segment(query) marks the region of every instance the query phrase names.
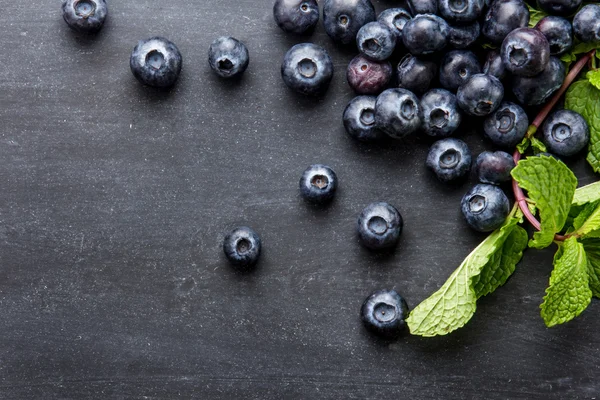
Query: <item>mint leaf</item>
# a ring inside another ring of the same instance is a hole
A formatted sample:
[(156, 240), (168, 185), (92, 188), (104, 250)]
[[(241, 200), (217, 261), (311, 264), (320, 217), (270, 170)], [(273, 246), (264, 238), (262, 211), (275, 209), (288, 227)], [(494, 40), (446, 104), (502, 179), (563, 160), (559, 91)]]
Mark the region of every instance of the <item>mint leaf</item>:
[(600, 232), (600, 201), (588, 204), (580, 214), (574, 221), (574, 227), (578, 236), (583, 237), (598, 230)]
[(549, 14), (547, 14), (540, 10), (535, 9), (535, 8), (528, 4), (527, 5), (530, 14), (529, 27), (532, 28), (543, 18), (548, 15)]
[(600, 89), (600, 70), (595, 70), (587, 72), (586, 77), (591, 84), (598, 89)]
[(575, 111), (581, 114), (588, 123), (590, 130), (590, 144), (587, 159), (595, 172), (600, 173), (600, 90), (593, 85), (587, 80), (581, 80), (572, 84), (566, 94), (565, 101), (565, 108)]
[(528, 196), (534, 203), (539, 212), (541, 227), (540, 231), (534, 233), (534, 237), (529, 243), (529, 247), (542, 248), (549, 246), (552, 242), (556, 233), (562, 230), (567, 219), (577, 184), (577, 180), (572, 171), (562, 162), (547, 156), (538, 156), (519, 161), (517, 167), (513, 169), (512, 176), (518, 182), (519, 186), (528, 192)]
[(510, 216), (502, 227), (495, 231), (474, 250), (453, 273), (439, 290), (412, 310), (407, 321), (411, 334), (429, 337), (439, 335), (444, 335), (462, 327), (470, 320), (476, 309), (476, 302), (479, 297), (489, 293), (504, 283), (514, 271), (516, 263), (520, 260), (527, 241), (526, 235), (521, 228), (517, 226), (523, 216), (517, 211), (516, 215)]
[(543, 153), (547, 152), (547, 149), (543, 142), (542, 142), (538, 139), (536, 137), (532, 137), (531, 140), (531, 145), (534, 150), (539, 153)]
[(587, 239), (582, 241), (587, 256), (588, 262), (588, 269), (589, 285), (592, 292), (593, 296), (600, 297), (600, 239), (593, 239), (591, 240)]
[(531, 141), (528, 137), (524, 137), (522, 141), (517, 145), (517, 150), (520, 152), (518, 153), (524, 154), (529, 147), (531, 143)]
[(599, 47), (598, 43), (579, 43), (572, 49), (573, 50), (569, 53), (564, 54), (560, 59), (567, 65), (567, 70), (571, 63), (576, 61), (578, 55), (582, 54), (587, 53)]
[(600, 200), (600, 181), (578, 188), (575, 192), (573, 200), (573, 205), (582, 205)]
[(588, 263), (584, 246), (574, 237), (570, 237), (561, 245), (561, 249), (557, 254), (554, 261), (554, 269), (550, 278), (550, 283), (541, 306), (541, 315), (548, 327), (550, 327), (570, 321), (586, 309), (591, 300), (592, 292), (589, 286)]
[(580, 229), (593, 214), (596, 210), (600, 202), (592, 202), (594, 203), (589, 203), (585, 205), (580, 208), (578, 213), (574, 218), (572, 224), (575, 231)]

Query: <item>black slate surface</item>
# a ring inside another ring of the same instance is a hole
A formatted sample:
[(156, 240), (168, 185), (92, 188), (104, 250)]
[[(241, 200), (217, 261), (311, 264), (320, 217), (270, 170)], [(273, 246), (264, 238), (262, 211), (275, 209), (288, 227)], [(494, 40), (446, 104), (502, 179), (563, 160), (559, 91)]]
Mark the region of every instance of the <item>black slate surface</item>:
[[(345, 68), (354, 51), (336, 49), (320, 27), (310, 39), (286, 36), (272, 22), (272, 0), (193, 1), (189, 0), (110, 2), (110, 18), (100, 35), (91, 39), (72, 33), (61, 19), (58, 0), (40, 0), (34, 4), (0, 0), (0, 303), (0, 399), (144, 398), (269, 399), (461, 398), (588, 399), (599, 397), (600, 307), (596, 300), (575, 322), (550, 330), (544, 327), (538, 310), (551, 268), (552, 250), (528, 253), (506, 286), (480, 302), (478, 312), (468, 326), (450, 336), (430, 339), (407, 337), (393, 343), (377, 341), (364, 332), (357, 315), (363, 299), (373, 290), (385, 287), (398, 289), (413, 306), (434, 292), (483, 237), (467, 229), (459, 210), (459, 200), (473, 181), (454, 189), (439, 185), (423, 166), (428, 144), (421, 140), (367, 146), (354, 143), (343, 131), (340, 114), (353, 95), (345, 82)], [(321, 100), (303, 99), (287, 90), (279, 76), (280, 61), (290, 45), (307, 40), (326, 46), (334, 58), (336, 73), (330, 92)], [(163, 34), (178, 45), (185, 59), (180, 83), (168, 94), (141, 87), (129, 72), (128, 57), (137, 40)], [(399, 207), (406, 227), (398, 250), (378, 256), (361, 249), (355, 235), (355, 217), (368, 202), (384, 200)], [(235, 36), (249, 45), (251, 65), (241, 82), (221, 82), (210, 71), (205, 58), (209, 42), (223, 33)], [(257, 270), (251, 275), (235, 275), (222, 256), (221, 241), (226, 231), (240, 224), (252, 225), (262, 236), (264, 253)], [(337, 172), (341, 182), (338, 199), (327, 209), (310, 208), (298, 198), (297, 183), (301, 173), (310, 163), (329, 163)], [(477, 131), (459, 133), (477, 153), (487, 147)], [(582, 184), (597, 180), (583, 161), (574, 165)], [(395, 3), (377, 1), (378, 11)]]

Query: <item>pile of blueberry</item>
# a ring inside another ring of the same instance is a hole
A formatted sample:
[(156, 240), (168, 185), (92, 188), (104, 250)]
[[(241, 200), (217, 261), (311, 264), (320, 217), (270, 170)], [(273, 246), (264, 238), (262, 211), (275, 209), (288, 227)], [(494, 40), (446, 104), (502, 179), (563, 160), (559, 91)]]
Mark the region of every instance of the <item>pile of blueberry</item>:
[[(450, 136), (458, 130), (465, 119), (481, 120), (484, 136), (501, 150), (513, 150), (525, 137), (530, 122), (524, 107), (538, 106), (546, 102), (563, 83), (567, 71), (558, 57), (571, 50), (576, 42), (600, 42), (600, 4), (582, 5), (582, 0), (538, 0), (538, 5), (550, 15), (540, 20), (534, 28), (529, 28), (530, 13), (525, 0), (407, 0), (407, 8), (390, 8), (377, 15), (371, 0), (323, 0), (323, 24), (328, 35), (341, 46), (355, 45), (360, 53), (349, 63), (346, 74), (348, 83), (357, 95), (347, 106), (343, 114), (343, 125), (350, 137), (363, 142), (375, 142), (387, 137), (398, 139), (420, 134), (434, 139), (425, 163), (442, 182), (458, 182), (469, 174), (473, 162), (471, 152), (465, 142)], [(510, 203), (500, 185), (511, 180), (511, 171), (515, 166), (512, 155), (504, 151), (480, 153), (474, 164), (480, 182), (463, 197), (461, 208), (467, 222), (476, 231), (489, 232), (498, 228), (509, 214)], [(281, 67), (282, 80), (291, 89), (304, 95), (321, 96), (326, 92), (334, 74), (333, 62), (324, 47), (309, 43), (294, 45), (285, 55)], [(138, 42), (131, 55), (130, 66), (133, 74), (142, 84), (167, 89), (176, 83), (182, 67), (182, 57), (175, 44), (160, 36)], [(390, 249), (398, 244), (404, 221), (396, 208), (386, 203), (373, 203), (365, 208), (358, 217), (357, 229), (360, 242), (371, 250)], [(542, 127), (543, 142), (554, 156), (569, 157), (580, 152), (589, 143), (589, 128), (581, 115), (566, 109), (552, 114)], [(408, 308), (403, 298), (394, 291), (385, 290), (374, 293), (365, 300), (361, 312), (366, 328), (392, 338), (405, 330)], [(310, 35), (320, 20), (320, 10), (316, 0), (276, 0), (273, 10), (275, 21), (283, 31), (298, 35)], [(209, 46), (208, 59), (210, 67), (219, 77), (232, 78), (243, 74), (249, 63), (249, 51), (243, 43), (231, 37), (220, 37)], [(78, 32), (93, 33), (101, 29), (107, 14), (106, 0), (63, 0), (63, 17), (69, 26)], [(230, 263), (241, 270), (251, 270), (260, 256), (261, 242), (257, 233), (247, 226), (233, 230), (225, 238), (223, 248)], [(313, 165), (304, 172), (299, 183), (300, 193), (309, 202), (325, 204), (334, 197), (338, 183), (336, 173), (326, 165)], [(474, 48), (477, 42), (491, 48), (481, 60)], [(399, 61), (395, 70), (390, 60), (397, 57)]]

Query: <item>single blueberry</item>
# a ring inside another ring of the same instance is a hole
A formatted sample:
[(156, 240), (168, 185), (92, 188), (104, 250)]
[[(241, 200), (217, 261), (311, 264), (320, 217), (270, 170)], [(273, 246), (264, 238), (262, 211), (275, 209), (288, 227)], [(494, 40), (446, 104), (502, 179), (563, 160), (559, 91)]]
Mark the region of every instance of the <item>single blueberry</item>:
[(481, 67), (477, 58), (473, 52), (466, 50), (455, 50), (447, 53), (442, 59), (440, 67), (439, 79), (441, 86), (448, 90), (455, 92), (458, 88), (474, 75), (481, 73)]
[(249, 227), (239, 227), (227, 234), (224, 239), (223, 248), (225, 255), (231, 264), (235, 267), (241, 270), (247, 270), (254, 266), (258, 260), (261, 252), (261, 240), (257, 233)]
[(470, 172), (472, 160), (471, 152), (466, 143), (461, 140), (453, 138), (447, 138), (435, 142), (431, 147), (427, 156), (426, 165), (430, 170), (434, 172), (439, 180), (443, 182), (451, 182), (465, 177)]
[(439, 0), (438, 5), (438, 10), (441, 17), (452, 23), (468, 23), (476, 20), (480, 16), (483, 11), (485, 4), (484, 0)]
[(438, 10), (438, 0), (407, 0), (407, 4), (410, 11), (413, 15), (422, 14), (437, 14)]
[(297, 34), (302, 34), (313, 31), (318, 22), (319, 18), (319, 8), (316, 0), (276, 0), (273, 9), (274, 18), (278, 26), (285, 32)]
[(487, 117), (484, 122), (484, 132), (486, 137), (496, 145), (508, 149), (512, 149), (523, 140), (528, 129), (529, 125), (528, 117), (524, 110), (517, 104), (510, 102), (502, 102), (498, 109), (492, 114)]
[(576, 37), (583, 42), (600, 42), (600, 5), (596, 4), (588, 4), (582, 8), (575, 16), (573, 20), (573, 30)]
[(471, 189), (463, 198), (461, 202), (461, 206), (463, 214), (469, 226), (473, 229), (480, 232), (490, 232), (502, 226), (510, 211), (510, 203), (504, 192), (498, 186), (486, 184), (478, 184)]
[(502, 60), (506, 69), (515, 75), (529, 77), (535, 76), (543, 71), (548, 64), (550, 53), (550, 47), (546, 38), (540, 31), (530, 28), (519, 28), (508, 34), (504, 40), (501, 47), (501, 54)]
[(370, 142), (379, 140), (385, 135), (377, 127), (375, 121), (375, 112), (376, 96), (358, 96), (349, 102), (343, 114), (343, 122), (346, 132), (352, 137), (357, 140), (365, 142)]
[(160, 37), (154, 37), (149, 39), (140, 41), (133, 50), (130, 59), (130, 67), (133, 74), (141, 83), (151, 86), (161, 88), (166, 88), (174, 85), (180, 74), (182, 67), (182, 56), (175, 44), (164, 38)]
[(548, 65), (544, 71), (533, 77), (514, 76), (512, 82), (513, 93), (520, 103), (528, 106), (539, 105), (544, 103), (559, 89), (563, 82), (566, 73), (564, 65), (557, 57), (551, 56), (549, 60)]
[(383, 61), (389, 58), (395, 50), (396, 42), (396, 34), (384, 24), (375, 21), (365, 24), (359, 31), (356, 38), (358, 50), (366, 57), (376, 61)]
[(502, 84), (495, 76), (481, 74), (474, 75), (458, 88), (457, 95), (459, 106), (468, 114), (474, 116), (485, 116), (494, 112), (499, 106), (502, 101), (504, 94), (504, 89)]
[(398, 210), (389, 204), (384, 202), (378, 202), (369, 205), (363, 209), (358, 218), (357, 226), (360, 242), (369, 249), (374, 250), (381, 250), (390, 248), (396, 246), (403, 229), (403, 220)]
[(338, 181), (337, 176), (331, 168), (325, 165), (315, 164), (305, 170), (300, 180), (299, 185), (301, 196), (306, 200), (318, 204), (322, 204), (332, 200), (336, 192)]
[(588, 145), (590, 138), (590, 133), (588, 125), (586, 121), (579, 113), (569, 110), (562, 109), (554, 112), (548, 117), (542, 126), (543, 141), (549, 151), (563, 157), (567, 157), (572, 156), (578, 153)]
[(432, 89), (421, 97), (421, 112), (422, 130), (428, 135), (434, 137), (446, 137), (451, 135), (460, 125), (462, 118), (455, 95), (448, 91), (443, 89)]
[(548, 16), (543, 18), (536, 24), (535, 29), (539, 30), (546, 38), (550, 47), (550, 55), (561, 55), (570, 50), (573, 46), (573, 32), (571, 23), (567, 20), (561, 17), (553, 16)]
[(494, 184), (498, 185), (512, 180), (511, 172), (515, 167), (516, 165), (512, 156), (508, 153), (501, 151), (492, 152), (486, 151), (478, 155), (476, 162), (476, 169), (478, 176), (478, 178), (481, 183)]
[(473, 21), (472, 23), (465, 25), (451, 25), (450, 28), (448, 40), (451, 46), (457, 49), (464, 49), (471, 46), (476, 42), (480, 35), (481, 30), (480, 25), (478, 21)]
[(490, 50), (487, 55), (485, 64), (483, 68), (483, 73), (494, 76), (500, 80), (502, 80), (507, 76), (507, 72), (501, 57), (500, 51), (496, 50)]
[(403, 31), (403, 41), (404, 45), (409, 52), (414, 55), (425, 55), (440, 51), (447, 45), (450, 31), (449, 25), (441, 18), (432, 14), (421, 14), (416, 16), (405, 24)]
[(397, 40), (401, 40), (402, 36), (402, 32), (405, 25), (412, 17), (408, 11), (403, 8), (391, 8), (385, 10), (378, 15), (377, 21), (385, 25), (389, 28), (396, 34)]
[(328, 88), (333, 76), (333, 64), (329, 55), (325, 49), (320, 46), (309, 43), (302, 43), (294, 46), (287, 52), (284, 58), (281, 69), (282, 77), (286, 85), (300, 94), (317, 96), (323, 94)]
[(378, 94), (386, 88), (391, 79), (393, 70), (391, 63), (387, 61), (381, 62), (372, 61), (361, 55), (357, 55), (349, 64), (347, 70), (347, 80), (351, 88), (358, 94)]
[(231, 78), (239, 76), (243, 74), (249, 65), (249, 53), (247, 48), (243, 43), (236, 39), (231, 37), (219, 37), (209, 46), (208, 59), (210, 67), (217, 75), (223, 78)]
[(420, 113), (420, 107), (418, 98), (411, 92), (407, 90), (406, 89), (390, 89), (386, 90), (379, 95), (376, 102), (375, 113), (376, 126), (391, 137), (398, 139), (405, 137), (415, 132), (420, 128), (421, 122), (419, 115)]
[(355, 41), (357, 33), (363, 25), (376, 20), (376, 14), (375, 9), (370, 0), (325, 0), (323, 8), (323, 21), (326, 33), (335, 41), (345, 45), (347, 45)]
[(62, 12), (63, 18), (70, 28), (81, 33), (97, 33), (102, 27), (107, 16), (108, 10), (105, 0), (63, 0), (62, 5)]
[(482, 28), (482, 34), (493, 43), (501, 44), (506, 36), (515, 29), (520, 28), (527, 27), (530, 19), (530, 14), (526, 4), (521, 0), (494, 0), (491, 4), (484, 21)]
[(583, 0), (538, 0), (538, 4), (541, 9), (549, 14), (569, 16), (573, 14), (581, 5)]
[(409, 314), (409, 309), (405, 300), (394, 290), (380, 290), (373, 293), (365, 299), (361, 308), (361, 318), (366, 329), (375, 334), (384, 338), (391, 339), (396, 338), (404, 332), (407, 327), (406, 320)]
[(418, 95), (425, 93), (429, 88), (437, 72), (437, 68), (436, 64), (430, 61), (426, 61), (413, 56), (410, 54), (406, 54), (397, 66), (397, 78), (398, 86), (411, 91)]

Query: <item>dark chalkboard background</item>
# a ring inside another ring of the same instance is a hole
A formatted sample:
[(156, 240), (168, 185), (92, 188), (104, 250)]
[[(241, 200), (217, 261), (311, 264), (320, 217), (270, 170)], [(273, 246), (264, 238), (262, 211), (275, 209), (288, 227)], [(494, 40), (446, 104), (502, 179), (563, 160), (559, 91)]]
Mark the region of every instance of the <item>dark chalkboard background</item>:
[[(354, 143), (343, 131), (340, 114), (353, 95), (345, 81), (345, 68), (354, 51), (336, 49), (320, 27), (310, 39), (285, 36), (272, 21), (272, 0), (166, 1), (110, 1), (110, 18), (98, 37), (88, 38), (72, 33), (62, 20), (58, 0), (39, 0), (34, 4), (0, 0), (0, 386), (0, 399), (169, 398), (241, 399), (488, 398), (593, 398), (599, 395), (600, 306), (595, 300), (576, 322), (546, 330), (538, 310), (551, 269), (552, 251), (529, 252), (505, 287), (480, 302), (478, 312), (467, 327), (447, 337), (428, 339), (408, 337), (392, 343), (378, 341), (364, 332), (357, 313), (365, 296), (379, 287), (397, 288), (413, 306), (434, 292), (483, 237), (467, 229), (459, 210), (459, 200), (474, 180), (458, 188), (441, 187), (423, 166), (428, 144), (421, 140), (367, 146)], [(334, 82), (324, 99), (302, 99), (286, 89), (279, 76), (280, 61), (289, 46), (302, 41), (313, 41), (329, 49), (336, 65)], [(141, 87), (129, 72), (128, 57), (137, 40), (163, 34), (179, 46), (185, 61), (179, 84), (168, 94)], [(355, 217), (366, 204), (381, 200), (397, 205), (405, 219), (405, 230), (399, 247), (393, 254), (375, 255), (360, 248), (355, 235)], [(221, 82), (210, 71), (205, 58), (210, 41), (225, 33), (245, 41), (251, 52), (251, 65), (241, 82)], [(239, 224), (251, 225), (262, 235), (264, 253), (257, 270), (251, 275), (235, 275), (221, 253), (223, 233)], [(298, 198), (297, 183), (302, 171), (311, 163), (331, 164), (340, 178), (339, 195), (329, 209), (311, 209)], [(477, 153), (487, 146), (476, 131), (459, 133)], [(597, 179), (581, 160), (574, 167), (583, 184)], [(378, 11), (395, 3), (376, 1)]]

